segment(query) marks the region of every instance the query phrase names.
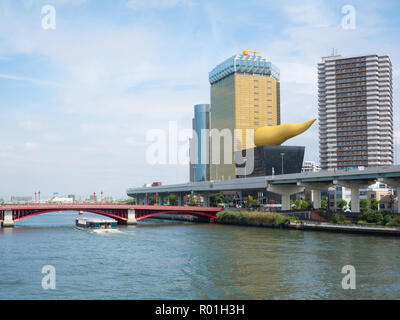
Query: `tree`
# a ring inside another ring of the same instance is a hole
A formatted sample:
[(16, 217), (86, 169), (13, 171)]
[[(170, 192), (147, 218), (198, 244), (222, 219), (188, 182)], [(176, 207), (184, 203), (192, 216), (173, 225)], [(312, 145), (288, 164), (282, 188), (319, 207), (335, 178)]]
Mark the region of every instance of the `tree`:
[(148, 204), (150, 205), (154, 205), (156, 201), (156, 195), (152, 194), (153, 195), (148, 196)]
[(366, 213), (368, 210), (368, 200), (366, 199), (361, 199), (360, 202), (360, 210), (362, 213)]
[(383, 217), (382, 213), (376, 210), (369, 210), (363, 215), (363, 219), (364, 219), (369, 223), (374, 223), (378, 224), (382, 223), (383, 219)]
[(375, 198), (371, 198), (370, 203), (370, 208), (373, 210), (378, 210), (379, 208), (379, 201)]
[(295, 202), (296, 209), (300, 209), (301, 207), (301, 200), (299, 199), (298, 198)]
[(344, 211), (347, 206), (347, 201), (345, 200), (341, 200), (338, 204), (338, 208), (342, 211)]
[(189, 205), (192, 206), (197, 206), (198, 204), (198, 196), (193, 194), (190, 194), (189, 197)]
[(326, 209), (327, 209), (328, 205), (327, 201), (325, 200), (321, 200), (321, 208)]
[(223, 192), (219, 192), (215, 197), (215, 200), (217, 205), (220, 204), (224, 203), (225, 201), (225, 196)]
[(248, 206), (249, 208), (258, 206), (258, 200), (256, 199), (249, 199), (248, 202)]
[(178, 199), (176, 195), (172, 194), (171, 194), (167, 196), (166, 199), (167, 203), (172, 206), (174, 206), (178, 204)]
[(301, 208), (303, 209), (307, 209), (309, 205), (307, 201), (302, 201), (301, 204)]

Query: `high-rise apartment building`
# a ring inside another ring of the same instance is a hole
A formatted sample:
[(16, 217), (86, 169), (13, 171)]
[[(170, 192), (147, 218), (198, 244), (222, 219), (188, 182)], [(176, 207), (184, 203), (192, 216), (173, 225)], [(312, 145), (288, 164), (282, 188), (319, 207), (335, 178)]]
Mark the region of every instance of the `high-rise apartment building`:
[(194, 106), (194, 117), (192, 121), (193, 133), (193, 137), (190, 141), (190, 155), (191, 159), (190, 166), (190, 181), (194, 182), (201, 181), (209, 181), (209, 139), (210, 117), (210, 104), (199, 104)]
[(322, 62), (318, 64), (319, 116), (320, 161), (322, 170), (330, 170), (361, 166), (374, 166), (393, 165), (394, 161), (393, 132), (392, 76), (392, 67), (389, 56), (369, 55), (344, 58), (340, 55), (331, 56), (322, 58)]
[[(224, 128), (229, 130), (232, 136), (233, 143), (232, 152), (254, 147), (254, 141), (246, 141), (246, 129), (256, 129), (263, 126), (280, 124), (280, 96), (279, 69), (270, 62), (266, 58), (244, 52), (242, 55), (236, 55), (229, 58), (214, 68), (209, 74), (209, 81), (211, 85), (211, 129), (217, 129), (221, 132)], [(220, 154), (220, 164), (211, 163), (210, 168), (210, 180), (227, 180), (236, 178), (235, 163), (227, 163), (223, 156), (224, 148), (221, 142), (221, 148), (216, 148)], [(241, 132), (234, 130), (241, 128)]]

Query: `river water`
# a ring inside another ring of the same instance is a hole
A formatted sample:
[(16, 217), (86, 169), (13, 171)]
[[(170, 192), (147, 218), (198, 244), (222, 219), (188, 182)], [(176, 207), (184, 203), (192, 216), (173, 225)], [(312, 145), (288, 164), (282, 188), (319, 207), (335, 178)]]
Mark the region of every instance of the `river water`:
[[(400, 238), (388, 237), (246, 227), (153, 220), (142, 221), (136, 226), (120, 227), (117, 233), (98, 233), (74, 229), (74, 223), (78, 213), (72, 212), (46, 214), (19, 221), (13, 229), (0, 229), (0, 299), (368, 299), (400, 299)], [(344, 275), (341, 271), (344, 265), (353, 265), (356, 271), (356, 289), (344, 290), (341, 285)], [(54, 266), (56, 290), (42, 289), (42, 267), (47, 265)], [(84, 213), (84, 217), (94, 215)]]

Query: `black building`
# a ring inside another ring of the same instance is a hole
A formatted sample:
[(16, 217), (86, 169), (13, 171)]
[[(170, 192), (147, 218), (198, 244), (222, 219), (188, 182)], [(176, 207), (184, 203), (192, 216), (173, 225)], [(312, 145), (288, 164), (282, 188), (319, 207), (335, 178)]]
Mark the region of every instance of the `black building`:
[[(242, 164), (236, 164), (237, 178), (253, 177), (258, 176), (267, 176), (284, 174), (299, 173), (301, 172), (304, 156), (305, 146), (261, 146), (250, 149), (243, 150), (235, 153), (235, 158), (244, 160)], [(252, 160), (251, 151), (254, 151), (254, 166), (247, 162)], [(248, 171), (244, 174), (244, 169), (246, 165)], [(249, 169), (253, 167), (253, 170)], [(241, 161), (236, 161), (240, 163)]]

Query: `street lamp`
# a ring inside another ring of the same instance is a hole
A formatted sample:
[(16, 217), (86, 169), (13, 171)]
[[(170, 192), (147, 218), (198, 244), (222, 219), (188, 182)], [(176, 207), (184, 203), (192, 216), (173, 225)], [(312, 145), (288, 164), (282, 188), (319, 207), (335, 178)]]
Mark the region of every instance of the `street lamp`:
[(284, 174), (283, 165), (283, 158), (285, 154), (286, 153), (280, 153), (282, 161), (281, 172), (282, 176)]

